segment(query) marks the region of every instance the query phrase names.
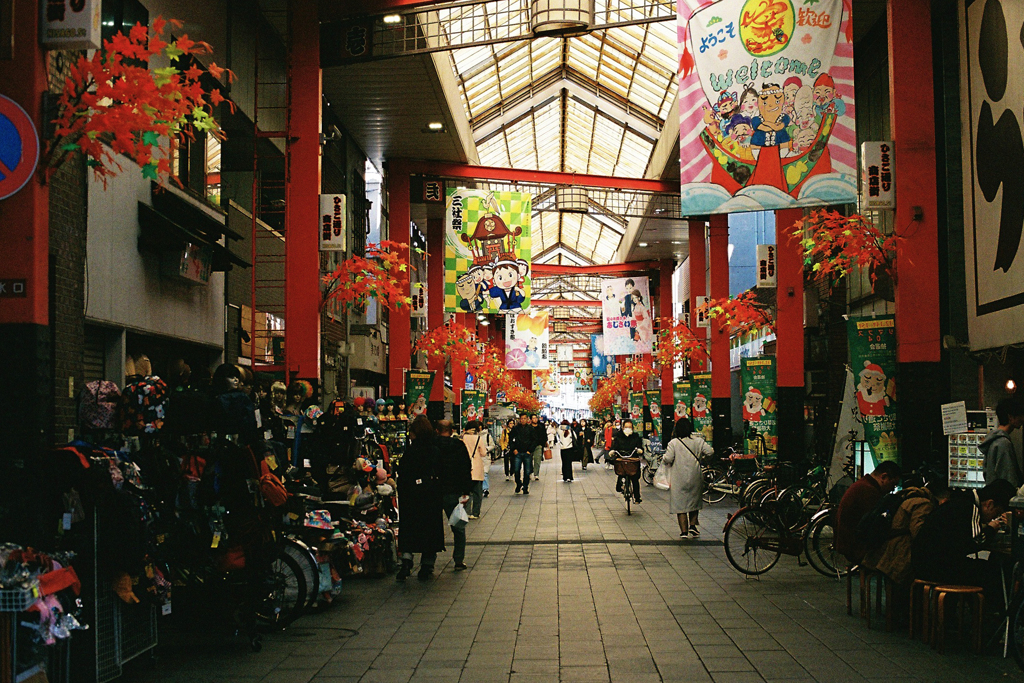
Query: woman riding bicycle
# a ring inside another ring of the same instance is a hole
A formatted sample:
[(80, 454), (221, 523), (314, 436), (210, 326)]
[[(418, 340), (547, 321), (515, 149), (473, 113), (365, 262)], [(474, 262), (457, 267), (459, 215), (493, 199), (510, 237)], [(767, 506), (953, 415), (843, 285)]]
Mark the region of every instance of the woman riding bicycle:
[[(622, 422), (622, 430), (614, 435), (612, 446), (612, 450), (617, 452), (619, 458), (638, 457), (643, 451), (643, 443), (642, 436), (634, 431), (633, 422), (628, 419)], [(636, 503), (642, 502), (640, 494), (640, 482), (641, 474), (638, 467), (636, 474), (630, 478), (632, 482), (632, 489)], [(616, 486), (616, 492), (622, 492), (624, 477), (619, 476)]]

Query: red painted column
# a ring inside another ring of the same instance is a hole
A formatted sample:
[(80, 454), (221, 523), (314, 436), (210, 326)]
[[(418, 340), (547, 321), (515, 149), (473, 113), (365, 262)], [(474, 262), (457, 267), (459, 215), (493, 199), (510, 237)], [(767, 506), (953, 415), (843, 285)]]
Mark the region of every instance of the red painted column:
[(320, 146), (322, 85), (319, 57), (319, 21), (315, 3), (293, 2), (291, 6), (291, 35), (292, 47), (289, 66), (289, 132), (285, 219), (286, 223), (286, 277), (285, 294), (286, 364), (289, 377), (318, 380), (320, 375), (321, 343), (320, 325), (319, 238), (318, 214), (321, 183), (321, 150)]
[[(706, 334), (703, 328), (696, 328), (696, 317), (697, 297), (707, 295), (706, 241), (705, 222), (700, 220), (689, 220), (688, 225), (689, 265), (690, 293), (689, 297), (690, 317), (690, 325), (696, 335)], [(699, 358), (690, 362), (690, 372), (701, 372), (706, 370), (707, 366), (706, 358)]]
[[(939, 362), (940, 356), (937, 221), (937, 196), (932, 49), (932, 39), (929, 31), (892, 30), (892, 27), (931, 26), (931, 3), (927, 0), (888, 0), (890, 113), (892, 137), (895, 144), (895, 169), (897, 200), (895, 227), (907, 236), (898, 255), (899, 284), (896, 289), (896, 326), (899, 362)], [(921, 211), (921, 221), (914, 221), (915, 207)]]
[[(461, 407), (461, 393), (465, 386), (465, 377), (466, 369), (460, 363), (452, 362), (451, 365), (452, 389), (455, 396), (455, 404)], [(470, 329), (475, 328), (475, 317), (469, 315), (464, 313), (458, 313), (453, 316), (453, 322)]]
[[(728, 326), (720, 317), (711, 321), (710, 347), (711, 357), (712, 389), (713, 437), (715, 447), (720, 448), (730, 445), (732, 438), (731, 429), (730, 335)], [(728, 215), (723, 214), (710, 216), (709, 230), (710, 296), (716, 300), (729, 298)]]
[[(428, 328), (432, 330), (441, 327), (444, 321), (444, 219), (428, 219), (427, 224), (427, 285), (428, 311), (427, 316)], [(428, 368), (436, 372), (435, 379), (429, 400), (433, 402), (443, 402), (444, 398), (443, 385), (444, 359), (428, 357)]]
[(804, 373), (803, 279), (803, 250), (798, 237), (792, 235), (791, 226), (802, 218), (803, 212), (800, 208), (775, 211), (777, 248), (776, 252), (777, 290), (777, 387), (803, 387), (805, 382)]
[[(663, 260), (659, 272), (659, 317), (668, 320), (674, 319), (673, 310), (673, 301), (674, 295), (672, 282), (675, 263), (671, 260)], [(673, 366), (662, 368), (661, 377), (661, 384), (662, 396), (661, 401), (663, 405), (671, 405), (673, 401), (672, 383), (673, 379)]]
[[(410, 242), (410, 181), (408, 167), (403, 159), (389, 162), (387, 182), (389, 199), (389, 240), (408, 247)], [(404, 371), (410, 366), (411, 352), (411, 321), (408, 307), (389, 311), (389, 394), (398, 395), (404, 391)], [(435, 378), (435, 384), (443, 384), (443, 376)]]

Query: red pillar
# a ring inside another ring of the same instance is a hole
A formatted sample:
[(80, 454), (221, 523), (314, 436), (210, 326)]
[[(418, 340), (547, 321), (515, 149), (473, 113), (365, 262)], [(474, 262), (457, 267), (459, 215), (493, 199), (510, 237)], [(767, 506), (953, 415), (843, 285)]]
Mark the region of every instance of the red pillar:
[[(898, 255), (899, 283), (896, 289), (896, 325), (899, 362), (938, 362), (940, 358), (937, 221), (937, 196), (932, 49), (931, 33), (927, 31), (897, 31), (892, 27), (931, 26), (931, 3), (927, 0), (888, 0), (890, 113), (892, 137), (895, 144), (895, 174), (897, 186), (897, 205), (894, 224), (907, 236)], [(921, 220), (914, 222), (915, 208), (921, 211)]]
[[(731, 443), (731, 410), (730, 341), (729, 327), (720, 317), (711, 321), (711, 350), (713, 434), (716, 447), (724, 447)], [(720, 214), (710, 216), (709, 229), (710, 295), (715, 300), (729, 298), (728, 215)]]
[[(444, 321), (444, 219), (428, 219), (427, 224), (427, 268), (428, 328), (432, 330), (441, 327)], [(428, 368), (436, 373), (430, 397), (430, 402), (443, 402), (444, 398), (443, 385), (444, 359), (432, 357), (428, 359)]]
[(776, 345), (778, 418), (778, 455), (782, 460), (795, 461), (804, 458), (804, 418), (803, 411), (805, 378), (804, 374), (803, 275), (803, 250), (798, 236), (793, 236), (791, 226), (802, 218), (803, 212), (800, 208), (775, 211), (776, 232), (777, 312), (777, 341)]
[[(688, 225), (689, 265), (690, 293), (689, 299), (690, 315), (690, 324), (695, 334), (699, 337), (706, 334), (703, 328), (696, 328), (696, 308), (698, 304), (697, 297), (706, 295), (707, 291), (706, 244), (705, 222), (700, 220), (689, 220)], [(707, 369), (706, 358), (699, 358), (691, 361), (690, 366), (691, 372), (702, 372)]]
[(287, 229), (285, 310), (286, 314), (286, 365), (290, 377), (317, 381), (320, 375), (320, 271), (318, 214), (321, 183), (321, 150), (320, 146), (322, 86), (319, 58), (319, 20), (315, 3), (291, 2), (291, 35), (292, 47), (289, 68), (289, 138), (285, 217)]
[[(659, 270), (659, 316), (667, 320), (674, 319), (673, 310), (673, 282), (674, 262), (670, 260), (661, 261), (661, 266)], [(662, 369), (661, 378), (661, 384), (662, 396), (661, 401), (664, 406), (673, 404), (672, 382), (673, 378), (673, 367), (669, 366)]]
[[(389, 240), (408, 247), (410, 242), (410, 179), (407, 165), (401, 160), (396, 160), (389, 163), (388, 176), (389, 222)], [(404, 308), (391, 310), (389, 314), (389, 394), (398, 395), (404, 391), (404, 371), (410, 366), (411, 350), (410, 312), (408, 306)], [(435, 378), (435, 384), (443, 384), (443, 375)]]

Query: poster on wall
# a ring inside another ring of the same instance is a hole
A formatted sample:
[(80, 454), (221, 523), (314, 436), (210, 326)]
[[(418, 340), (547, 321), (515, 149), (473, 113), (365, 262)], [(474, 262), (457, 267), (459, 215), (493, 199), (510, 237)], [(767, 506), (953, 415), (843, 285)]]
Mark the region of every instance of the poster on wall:
[(420, 415), (426, 415), (428, 404), (435, 375), (435, 371), (421, 371), (407, 370), (405, 374), (406, 402), (410, 421)]
[(1024, 146), (1021, 141), (1024, 124), (1024, 33), (1024, 3), (994, 0), (967, 3), (959, 1), (960, 52), (965, 261), (967, 282), (967, 311), (970, 347), (974, 350), (989, 349), (1024, 342), (1024, 205), (1020, 186), (1024, 160)]
[(461, 393), (461, 411), (462, 423), (463, 429), (469, 421), (483, 419), (483, 412), (485, 401), (485, 392), (478, 390), (472, 390), (464, 389)]
[(702, 373), (692, 375), (691, 382), (692, 399), (690, 409), (695, 431), (701, 432), (709, 443), (713, 439), (712, 426), (712, 412), (710, 408), (711, 386), (711, 373)]
[(690, 417), (691, 393), (691, 381), (678, 381), (673, 383), (674, 422), (685, 417)]
[(645, 393), (651, 420), (645, 426), (652, 442), (659, 446), (662, 442), (661, 389), (654, 390), (646, 390)]
[(604, 352), (609, 355), (651, 354), (652, 350), (653, 323), (650, 305), (649, 282), (646, 276), (610, 279), (605, 281), (605, 287), (602, 297)]
[(594, 377), (607, 377), (612, 375), (615, 370), (615, 360), (614, 355), (605, 355), (604, 350), (604, 337), (600, 334), (591, 334), (591, 343), (592, 367)]
[(548, 311), (532, 311), (528, 313), (509, 314), (506, 319), (505, 331), (505, 365), (507, 369), (524, 370), (543, 370), (549, 367), (549, 346)]
[(896, 344), (895, 323), (893, 315), (857, 318), (851, 317), (848, 322), (848, 333), (851, 365), (855, 381), (855, 397), (864, 432), (864, 438), (868, 443), (876, 464), (886, 460), (900, 462), (896, 425)]
[(741, 384), (743, 393), (742, 416), (744, 424), (744, 453), (759, 453), (764, 461), (773, 461), (777, 458), (778, 442), (776, 392), (776, 369), (774, 357), (761, 356), (741, 359)]
[(638, 431), (642, 430), (644, 395), (643, 391), (630, 391), (628, 395), (628, 414), (634, 425), (634, 429)]
[(578, 364), (574, 371), (575, 381), (575, 392), (590, 392), (595, 390), (594, 384), (595, 378), (591, 367), (584, 364)]
[(678, 15), (681, 194), (682, 216), (853, 203), (857, 201), (857, 169), (853, 70), (853, 35), (848, 0), (717, 0), (679, 0)]
[(448, 188), (446, 196), (445, 225), (445, 311), (496, 313), (519, 312), (529, 307), (530, 296), (531, 238), (530, 219), (532, 210), (530, 193), (510, 192), (494, 192), (461, 188)]

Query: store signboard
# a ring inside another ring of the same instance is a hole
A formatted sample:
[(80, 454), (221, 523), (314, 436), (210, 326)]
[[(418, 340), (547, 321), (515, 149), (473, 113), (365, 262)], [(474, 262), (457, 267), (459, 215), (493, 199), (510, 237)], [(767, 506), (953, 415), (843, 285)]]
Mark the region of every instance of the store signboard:
[(868, 141), (861, 144), (861, 211), (896, 209), (895, 187), (894, 143), (890, 141)]
[(864, 430), (864, 437), (870, 447), (876, 463), (889, 460), (899, 463), (900, 458), (896, 428), (896, 329), (893, 315), (872, 317), (851, 317), (848, 322), (848, 332), (851, 366), (856, 376), (856, 402)]
[(710, 328), (710, 318), (708, 315), (708, 305), (711, 300), (711, 296), (700, 295), (695, 296), (696, 312), (696, 328)]
[(344, 251), (346, 247), (346, 224), (347, 220), (346, 195), (342, 194), (321, 194), (319, 199), (320, 219), (320, 251)]
[(381, 374), (386, 374), (385, 352), (383, 344), (378, 337), (367, 335), (353, 335), (351, 338), (353, 346), (353, 351), (350, 361), (351, 369), (372, 371)]
[(746, 453), (759, 453), (763, 459), (771, 461), (777, 457), (778, 445), (777, 405), (776, 400), (776, 371), (775, 358), (768, 356), (742, 358), (741, 377), (743, 394), (742, 415), (744, 423), (744, 448)]
[(42, 14), (40, 28), (41, 34), (40, 39), (43, 47), (49, 50), (84, 50), (99, 49), (102, 43), (101, 32), (101, 0), (40, 0), (39, 4)]
[(776, 245), (772, 244), (757, 244), (756, 249), (757, 271), (757, 286), (760, 288), (773, 288), (777, 287), (777, 276)]
[(410, 317), (425, 319), (427, 318), (427, 287), (426, 283), (420, 282), (412, 282), (410, 285), (411, 300)]

